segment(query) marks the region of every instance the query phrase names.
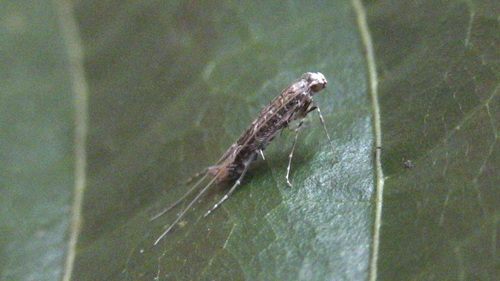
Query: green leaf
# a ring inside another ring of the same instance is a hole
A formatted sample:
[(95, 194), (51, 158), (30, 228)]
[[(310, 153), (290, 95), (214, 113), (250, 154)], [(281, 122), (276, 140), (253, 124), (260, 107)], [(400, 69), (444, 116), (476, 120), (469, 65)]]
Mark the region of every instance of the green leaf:
[[(90, 109), (91, 130), (89, 150), (89, 187), (86, 197), (85, 222), (75, 274), (77, 280), (117, 279), (204, 280), (328, 280), (333, 278), (362, 279), (367, 278), (372, 230), (372, 208), (371, 199), (373, 188), (372, 157), (373, 147), (369, 99), (367, 95), (364, 59), (350, 5), (345, 3), (308, 5), (267, 4), (265, 9), (259, 4), (230, 5), (212, 4), (141, 7), (124, 10), (122, 16), (107, 19), (106, 26), (116, 26), (113, 30), (83, 31), (88, 57), (87, 68), (103, 75), (89, 74), (91, 88)], [(181, 196), (189, 187), (184, 184), (186, 179), (216, 162), (268, 102), (296, 78), (306, 71), (322, 72), (329, 81), (327, 89), (314, 96), (321, 109), (334, 142), (335, 156), (331, 152), (328, 141), (316, 115), (312, 114), (311, 122), (301, 133), (292, 166), (292, 190), (285, 183), (286, 166), (293, 139), (293, 131), (285, 131), (265, 150), (266, 160), (256, 162), (234, 195), (208, 218), (201, 217), (228, 190), (221, 187), (212, 189), (157, 246), (152, 244), (188, 202), (151, 223), (150, 218)], [(81, 9), (81, 27), (97, 21), (93, 11)]]
[[(468, 280), (494, 280), (498, 273), (498, 219), (500, 211), (498, 128), (499, 120), (498, 5), (484, 1), (364, 1), (370, 34), (362, 33), (355, 1), (286, 2), (172, 1), (82, 1), (75, 3), (73, 19), (64, 1), (41, 4), (30, 1), (15, 1), (0, 11), (2, 71), (0, 114), (2, 128), (0, 158), (8, 164), (0, 166), (2, 214), (0, 280), (54, 280), (72, 274), (72, 280), (368, 280)], [(291, 168), (292, 189), (284, 183), (294, 132), (286, 129), (265, 150), (266, 159), (256, 161), (235, 193), (207, 219), (202, 215), (228, 191), (227, 187), (213, 187), (157, 245), (152, 245), (192, 198), (155, 220), (149, 219), (183, 195), (190, 188), (184, 181), (216, 162), (268, 102), (297, 77), (307, 71), (322, 72), (328, 80), (328, 88), (315, 96), (334, 144), (334, 156), (315, 113), (300, 134)], [(378, 89), (370, 82), (369, 63), (376, 63)], [(79, 137), (88, 130), (86, 154), (82, 156)], [(374, 44), (374, 61), (367, 59), (366, 39)], [(73, 228), (80, 222), (68, 210), (83, 212), (80, 233)], [(373, 127), (381, 124), (382, 145), (379, 149)], [(374, 155), (381, 152), (383, 169), (378, 171)], [(83, 159), (87, 159), (86, 177), (81, 177)], [(85, 79), (79, 71), (78, 63), (85, 63)], [(83, 202), (79, 196), (83, 181), (86, 185)], [(80, 48), (85, 50), (84, 62), (77, 54)], [(82, 46), (77, 39), (73, 25), (79, 30)], [(376, 220), (379, 207), (382, 211), (381, 224)], [(76, 236), (79, 244), (74, 249), (71, 243)], [(88, 110), (85, 115), (85, 93), (88, 97)]]
[(67, 236), (70, 225), (71, 196), (73, 184), (74, 104), (69, 76), (67, 70), (68, 61), (64, 46), (65, 42), (62, 35), (54, 30), (58, 29), (57, 14), (51, 4), (38, 1), (11, 1), (2, 3), (0, 14), (0, 75), (1, 79), (0, 88), (0, 223), (0, 280), (57, 280), (62, 274), (67, 247)]
[[(498, 224), (500, 211), (499, 134), (499, 66), (498, 62), (499, 24), (497, 16), (491, 11), (498, 10), (498, 5), (478, 2), (426, 1), (420, 3), (408, 2), (389, 13), (389, 5), (373, 5), (371, 12), (371, 29), (376, 42), (383, 130), (383, 168), (386, 175), (379, 273), (382, 280), (494, 280), (498, 274)], [(405, 168), (406, 161), (411, 161), (413, 167)], [(399, 15), (402, 10), (408, 11), (403, 18)]]

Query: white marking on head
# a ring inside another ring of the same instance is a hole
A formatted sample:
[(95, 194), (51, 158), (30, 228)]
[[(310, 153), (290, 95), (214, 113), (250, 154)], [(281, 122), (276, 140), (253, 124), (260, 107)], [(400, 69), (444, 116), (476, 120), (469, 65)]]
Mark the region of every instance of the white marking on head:
[(309, 86), (312, 90), (314, 92), (318, 92), (324, 88), (326, 87), (327, 81), (325, 77), (322, 73), (318, 72), (317, 73), (309, 72), (308, 73), (308, 80)]

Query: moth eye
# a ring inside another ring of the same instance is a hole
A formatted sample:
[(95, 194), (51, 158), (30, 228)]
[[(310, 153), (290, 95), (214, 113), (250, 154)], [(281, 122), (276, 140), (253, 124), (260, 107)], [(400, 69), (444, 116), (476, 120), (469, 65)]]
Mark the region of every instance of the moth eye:
[(323, 89), (326, 85), (326, 83), (316, 83), (312, 85), (311, 86), (312, 91), (317, 92)]

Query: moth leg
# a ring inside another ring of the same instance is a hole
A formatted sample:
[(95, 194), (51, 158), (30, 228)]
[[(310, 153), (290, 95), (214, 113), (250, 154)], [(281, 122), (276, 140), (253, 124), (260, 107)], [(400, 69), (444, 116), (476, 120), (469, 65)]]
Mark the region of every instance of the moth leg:
[(321, 123), (323, 127), (325, 133), (327, 137), (330, 144), (331, 150), (332, 150), (332, 154), (335, 155), (335, 153), (333, 143), (326, 127), (325, 122), (320, 110), (319, 106), (316, 106), (313, 108), (317, 109), (318, 115)]
[(262, 158), (264, 160), (265, 160), (265, 156), (264, 155), (263, 150), (259, 149), (257, 151)]
[(297, 126), (297, 127), (295, 130), (295, 135), (291, 151), (289, 155), (289, 160), (287, 168), (286, 177), (287, 184), (289, 187), (293, 187), (289, 179), (290, 170), (292, 161), (293, 155), (298, 137), (298, 135), (303, 123), (303, 121), (301, 121)]
[(319, 107), (315, 106), (312, 106), (312, 108), (311, 106), (305, 114), (306, 115), (311, 112), (317, 109)]
[(248, 163), (244, 163), (244, 168), (241, 174), (238, 178), (234, 184), (231, 188), (222, 199), (218, 202), (209, 210), (205, 213), (204, 217), (206, 217), (209, 215), (216, 209), (224, 202), (228, 199), (238, 186), (240, 185), (243, 178), (247, 171), (251, 161), (246, 162)]

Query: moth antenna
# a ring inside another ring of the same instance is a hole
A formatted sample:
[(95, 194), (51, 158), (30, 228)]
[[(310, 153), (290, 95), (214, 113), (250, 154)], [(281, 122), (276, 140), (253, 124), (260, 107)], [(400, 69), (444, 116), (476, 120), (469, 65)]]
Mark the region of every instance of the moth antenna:
[(335, 153), (333, 143), (326, 127), (325, 122), (320, 109), (318, 105), (317, 107), (316, 105), (318, 114), (320, 121), (320, 122), (322, 125), (325, 133), (330, 144), (331, 149), (334, 156), (335, 158)]
[[(158, 244), (161, 239), (178, 223), (185, 214), (196, 202), (206, 191), (215, 181), (218, 178), (215, 176), (196, 196), (188, 205), (186, 208), (184, 208), (177, 218), (157, 239), (154, 243), (154, 245)], [(203, 178), (203, 179), (207, 177), (208, 175), (207, 173)], [(201, 180), (196, 184), (198, 185), (201, 181)], [(188, 191), (191, 192), (192, 190)]]
[(205, 175), (179, 199), (169, 206), (163, 210), (159, 213), (149, 219), (149, 221), (152, 221), (158, 218), (173, 208), (181, 202), (195, 190), (204, 180), (208, 175), (208, 173), (205, 173)]

